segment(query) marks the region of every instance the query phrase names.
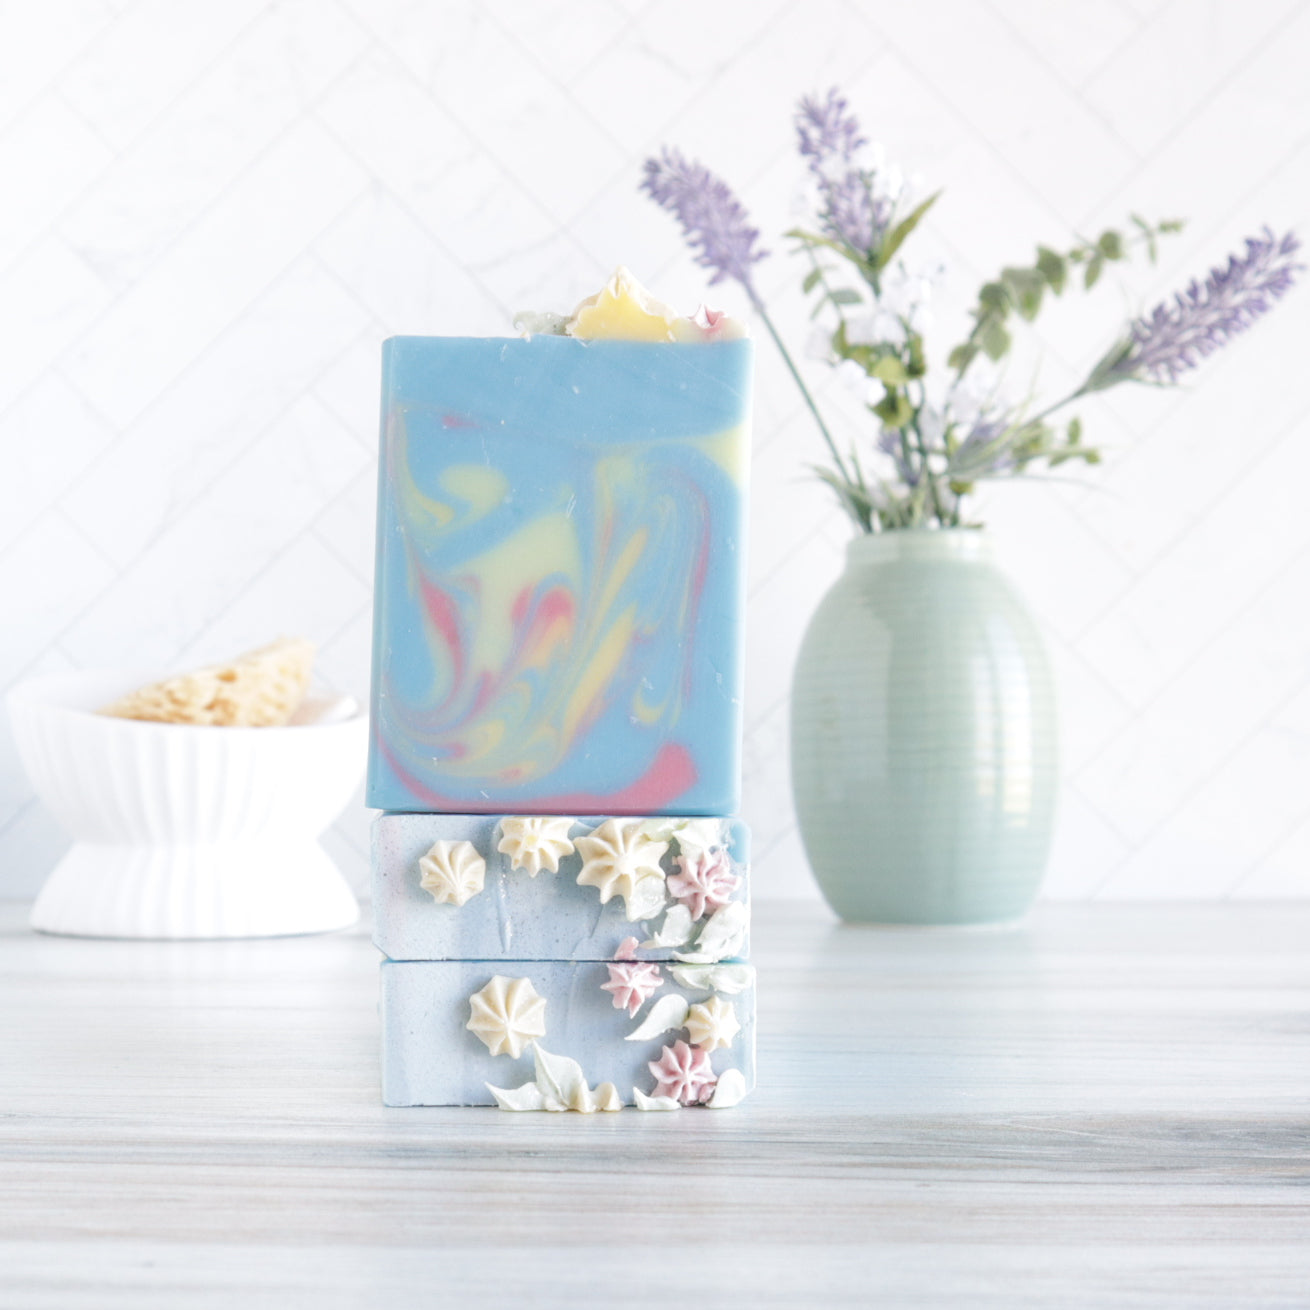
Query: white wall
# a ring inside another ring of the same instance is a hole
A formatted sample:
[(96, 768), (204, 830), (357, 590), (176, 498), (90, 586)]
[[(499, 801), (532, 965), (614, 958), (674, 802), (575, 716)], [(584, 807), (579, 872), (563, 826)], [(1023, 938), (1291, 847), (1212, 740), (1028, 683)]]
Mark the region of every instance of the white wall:
[[(778, 242), (800, 174), (788, 119), (798, 94), (840, 82), (872, 135), (928, 185), (947, 187), (920, 249), (949, 263), (938, 338), (948, 345), (977, 283), (1004, 263), (1137, 212), (1193, 219), (1159, 266), (1046, 318), (1009, 380), (1020, 396), (1040, 360), (1046, 389), (1072, 377), (1123, 315), (1207, 266), (1265, 221), (1310, 232), (1310, 7), (1302, 0), (1001, 0), (904, 4), (805, 0), (461, 0), (44, 0), (0, 15), (0, 433), (7, 469), (0, 486), (0, 685), (41, 671), (130, 660), (174, 664), (296, 630), (322, 642), (324, 670), (345, 687), (366, 687), (378, 343), (388, 333), (499, 333), (519, 307), (568, 307), (622, 260), (667, 298), (692, 307), (704, 288), (669, 219), (635, 192), (641, 158), (674, 142), (731, 178), (778, 252), (760, 273), (798, 345), (805, 338), (794, 267)], [(1067, 784), (1048, 895), (1071, 898), (1310, 895), (1310, 398), (1304, 361), (1310, 290), (1305, 288), (1181, 393), (1122, 392), (1082, 410), (1091, 437), (1113, 448), (1095, 479), (1007, 489), (984, 505), (1008, 566), (1047, 627), (1064, 685)], [(787, 799), (785, 697), (801, 622), (838, 568), (845, 528), (802, 467), (819, 449), (775, 356), (763, 345), (758, 405), (745, 816), (757, 827), (761, 895), (813, 895)], [(0, 735), (0, 894), (32, 891), (63, 845)], [(361, 808), (338, 825), (330, 846), (360, 878), (367, 820)]]

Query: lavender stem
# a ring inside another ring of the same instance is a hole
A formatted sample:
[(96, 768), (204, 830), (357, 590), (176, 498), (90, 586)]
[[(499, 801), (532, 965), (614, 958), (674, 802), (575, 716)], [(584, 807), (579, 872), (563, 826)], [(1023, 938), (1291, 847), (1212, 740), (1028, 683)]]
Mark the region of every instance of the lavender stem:
[(752, 304), (770, 334), (818, 426), (841, 476), (849, 483), (853, 480), (829, 430), (808, 388), (781, 337), (775, 327), (762, 301), (754, 291), (747, 287)]

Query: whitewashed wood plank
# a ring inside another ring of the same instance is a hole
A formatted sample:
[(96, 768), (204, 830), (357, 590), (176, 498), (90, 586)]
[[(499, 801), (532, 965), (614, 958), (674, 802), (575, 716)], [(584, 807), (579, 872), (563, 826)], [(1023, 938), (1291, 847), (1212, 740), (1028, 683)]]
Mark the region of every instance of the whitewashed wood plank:
[(375, 954), (361, 930), (331, 937), (243, 943), (100, 943), (31, 936), (15, 906), (0, 907), (0, 1011), (8, 1015), (0, 1091), (0, 1302), (28, 1307), (387, 1306), (667, 1306), (670, 1286), (692, 1286), (707, 1303), (728, 1306), (1291, 1306), (1310, 1277), (1310, 1147), (1305, 1100), (1310, 1054), (1304, 1004), (1310, 907), (1044, 907), (1025, 928), (988, 932), (838, 928), (816, 906), (765, 906), (757, 934), (762, 1008), (760, 1093), (730, 1115), (508, 1116), (496, 1111), (383, 1109), (376, 1094)]

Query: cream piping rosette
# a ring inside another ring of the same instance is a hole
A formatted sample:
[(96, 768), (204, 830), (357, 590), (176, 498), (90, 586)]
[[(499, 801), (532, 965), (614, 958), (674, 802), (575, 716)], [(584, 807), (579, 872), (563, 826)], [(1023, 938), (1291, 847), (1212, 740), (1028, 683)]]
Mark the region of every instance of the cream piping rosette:
[(550, 816), (511, 816), (503, 819), (500, 825), (501, 836), (497, 848), (498, 852), (509, 855), (513, 869), (522, 870), (534, 879), (544, 867), (552, 873), (558, 873), (560, 860), (573, 852), (574, 844), (569, 835), (575, 821), (571, 818)]

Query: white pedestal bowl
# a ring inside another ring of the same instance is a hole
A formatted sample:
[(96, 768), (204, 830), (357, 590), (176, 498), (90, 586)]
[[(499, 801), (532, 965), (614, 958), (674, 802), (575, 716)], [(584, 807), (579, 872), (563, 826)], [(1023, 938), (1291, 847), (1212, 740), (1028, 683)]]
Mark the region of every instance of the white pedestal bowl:
[(256, 937), (311, 933), (346, 928), (358, 918), (356, 898), (317, 839), (347, 804), (366, 766), (367, 718), (354, 702), (318, 701), (305, 705), (294, 724), (281, 728), (200, 727), (131, 721), (98, 715), (93, 710), (158, 677), (158, 672), (68, 673), (29, 680), (11, 690), (7, 701), (18, 750), (38, 794), (75, 841), (51, 874), (34, 905), (30, 923), (39, 931), (80, 936), (171, 939)]

